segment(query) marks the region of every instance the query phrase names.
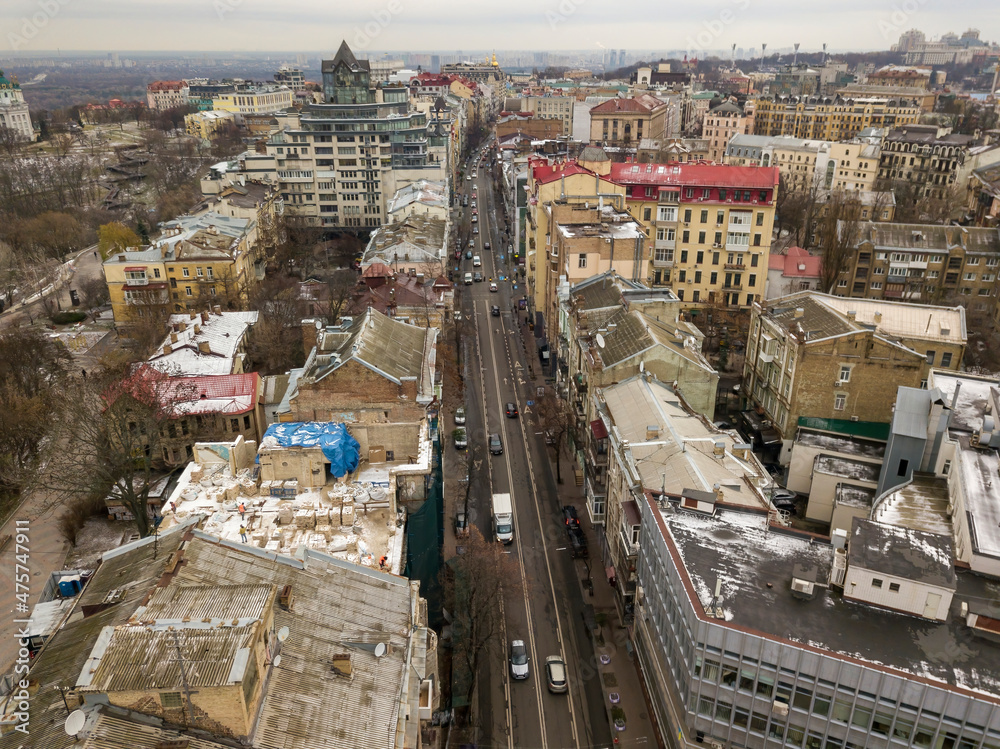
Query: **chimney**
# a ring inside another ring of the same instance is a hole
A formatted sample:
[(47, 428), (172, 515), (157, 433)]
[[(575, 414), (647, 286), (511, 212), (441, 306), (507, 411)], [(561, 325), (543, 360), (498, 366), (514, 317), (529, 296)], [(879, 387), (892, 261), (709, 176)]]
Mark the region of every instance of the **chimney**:
[(654, 440), (658, 438), (660, 433), (660, 429), (659, 425), (648, 425), (646, 428), (646, 440)]
[(795, 309), (793, 314), (793, 318), (796, 319), (802, 318), (804, 315), (804, 309), (800, 307)]
[(187, 327), (187, 323), (184, 321), (182, 321), (178, 323), (179, 331), (182, 332), (186, 331)]
[(197, 324), (194, 327), (194, 335), (196, 336), (200, 334), (201, 330), (201, 326)]
[(189, 319), (191, 320), (195, 320), (197, 316), (197, 312), (191, 311), (189, 313)]
[(313, 318), (305, 318), (301, 322), (303, 349), (307, 358), (313, 348), (317, 346), (318, 331), (322, 329), (323, 323), (321, 320)]
[(172, 353), (172, 347), (170, 344), (166, 344), (163, 348), (163, 355), (167, 355)]
[(171, 332), (170, 337), (171, 344), (172, 343), (177, 343), (178, 339), (178, 336), (176, 332)]
[(882, 314), (879, 310), (874, 313), (874, 321), (876, 325), (881, 323), (882, 318)]
[(714, 442), (714, 448), (713, 452), (715, 456), (719, 457), (724, 456), (725, 452), (725, 442), (721, 441)]
[(724, 497), (724, 493), (721, 484), (717, 483), (713, 485), (713, 490), (716, 496), (716, 501), (723, 501)]
[(216, 315), (220, 315), (222, 314), (222, 310), (221, 305), (214, 305), (213, 310), (213, 311)]
[(852, 322), (856, 321), (857, 312), (854, 310), (848, 310), (846, 313), (847, 319)]
[(207, 354), (211, 354), (210, 342), (206, 341), (198, 341), (198, 347), (199, 353)]
[(204, 323), (208, 323), (209, 321), (209, 313), (206, 311), (202, 311), (200, 314), (202, 322)]

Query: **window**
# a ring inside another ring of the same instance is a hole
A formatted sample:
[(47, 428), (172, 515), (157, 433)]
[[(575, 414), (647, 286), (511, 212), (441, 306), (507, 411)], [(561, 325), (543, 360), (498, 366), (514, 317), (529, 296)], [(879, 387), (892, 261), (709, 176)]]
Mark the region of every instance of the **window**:
[(762, 733), (764, 732), (767, 726), (767, 716), (756, 712), (753, 712), (751, 716), (750, 725), (750, 730)]
[(902, 477), (907, 475), (908, 467), (908, 459), (900, 459), (897, 472), (897, 476)]
[(196, 275), (201, 278), (204, 274), (203, 269), (202, 267), (197, 267), (196, 270)]
[(713, 701), (703, 697), (699, 699), (698, 708), (698, 713), (706, 716), (711, 717), (714, 711), (715, 706)]
[(685, 223), (689, 223), (691, 219), (691, 213), (692, 213), (690, 209), (685, 209), (684, 214), (683, 220)]
[(708, 211), (706, 210), (701, 210), (700, 213), (700, 223), (708, 223)]
[(652, 208), (646, 207), (643, 212), (643, 220), (647, 222), (651, 220), (651, 209)]
[(753, 237), (753, 245), (756, 246), (761, 246), (762, 237), (760, 233), (755, 233)]
[(719, 200), (726, 200), (727, 198), (727, 191), (723, 189), (719, 189)]
[(880, 589), (883, 587), (883, 580), (879, 578), (872, 578), (871, 583), (872, 587)]
[(835, 400), (834, 409), (838, 411), (843, 411), (846, 407), (846, 395), (842, 394), (835, 394)]
[(720, 261), (720, 253), (718, 252), (713, 252), (712, 259), (712, 264), (714, 265), (718, 265)]
[(872, 282), (871, 285), (871, 289), (874, 290), (881, 290), (883, 286), (882, 282)]
[(699, 269), (695, 271), (694, 282), (697, 283), (701, 283), (702, 279), (702, 273)]
[(706, 232), (704, 231), (699, 231), (698, 236), (698, 243), (703, 245), (706, 241)]
[(714, 237), (714, 244), (721, 247), (723, 237), (722, 236), (722, 232), (715, 232)]
[(813, 704), (813, 713), (824, 717), (828, 715), (831, 703), (831, 697), (827, 695), (817, 694)]
[(801, 687), (796, 687), (791, 706), (808, 712), (812, 698), (812, 691)]
[(704, 252), (702, 251), (697, 251), (696, 256), (696, 263), (700, 265), (704, 262)]
[(190, 271), (188, 267), (183, 267), (182, 270), (182, 276), (186, 278), (191, 276), (190, 275)]
[(677, 219), (677, 207), (659, 207), (658, 210), (657, 220), (665, 222), (675, 222)]
[(774, 681), (773, 677), (764, 675), (758, 675), (756, 687), (756, 694), (761, 697), (768, 699), (772, 696), (774, 687)]
[(587, 267), (587, 256), (584, 252), (578, 255), (578, 267), (583, 268)]
[(840, 371), (839, 380), (844, 383), (850, 382), (851, 369), (851, 365), (840, 365)]
[(718, 281), (718, 273), (716, 272), (711, 272), (710, 277), (710, 284), (712, 285), (716, 285)]
[(690, 239), (690, 234), (689, 230), (684, 230), (682, 233), (682, 242), (685, 243), (689, 243)]
[(932, 350), (928, 350), (926, 353), (926, 363), (929, 365), (933, 365), (935, 360), (936, 352)]
[(914, 725), (913, 721), (897, 717), (892, 733), (893, 738), (901, 739), (904, 743), (908, 743), (913, 730)]
[(720, 225), (724, 223), (725, 217), (725, 212), (721, 210), (717, 211), (716, 224)]
[(688, 251), (686, 250), (682, 250), (681, 253), (680, 260), (683, 264), (684, 263), (688, 262)]
[(160, 270), (159, 268), (155, 268), (153, 269), (154, 277), (156, 278), (160, 278), (161, 276)]
[(682, 283), (687, 281), (686, 280), (686, 270), (680, 270), (678, 274), (678, 281)]
[(184, 707), (181, 693), (177, 692), (161, 692), (159, 695), (161, 706), (165, 709), (175, 709)]
[(723, 663), (722, 670), (722, 678), (721, 682), (723, 685), (734, 689), (737, 681), (737, 671), (735, 667)]
[(731, 704), (719, 701), (716, 706), (716, 719), (728, 724), (731, 719)]
[(898, 583), (890, 583), (889, 586), (889, 591), (891, 592), (898, 593), (900, 590), (900, 584)]
[(190, 286), (186, 286), (185, 288), (185, 292), (187, 297), (193, 296), (192, 287)]
[(867, 730), (871, 723), (873, 710), (871, 708), (860, 706), (856, 706), (853, 713), (851, 723), (855, 726)]
[(848, 723), (851, 711), (851, 703), (849, 699), (837, 698), (834, 704), (834, 708), (832, 718), (843, 723)]
[(941, 367), (950, 367), (952, 360), (952, 352), (943, 352), (941, 359)]

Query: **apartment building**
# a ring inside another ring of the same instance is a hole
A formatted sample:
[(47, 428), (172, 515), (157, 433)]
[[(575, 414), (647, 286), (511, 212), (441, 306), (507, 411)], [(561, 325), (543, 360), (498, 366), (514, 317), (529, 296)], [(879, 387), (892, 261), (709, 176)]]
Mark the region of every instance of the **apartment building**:
[(665, 121), (667, 106), (664, 102), (649, 94), (643, 94), (630, 98), (612, 98), (590, 109), (590, 143), (635, 148), (644, 138), (658, 139), (664, 136)]
[(163, 110), (186, 105), (188, 101), (188, 95), (187, 84), (183, 81), (155, 81), (147, 84), (147, 106), (152, 110)]
[(826, 141), (816, 141), (785, 136), (767, 136), (736, 134), (729, 141), (724, 152), (725, 163), (737, 166), (777, 166), (784, 181), (784, 187), (790, 192), (807, 192), (812, 189), (824, 189), (828, 180), (833, 181), (834, 167), (831, 163), (832, 144)]
[(30, 142), (36, 140), (28, 106), (24, 101), (22, 90), (16, 78), (6, 78), (0, 69), (0, 128), (6, 128), (15, 132), (21, 140)]
[(205, 140), (210, 140), (222, 129), (236, 124), (236, 116), (234, 112), (209, 110), (192, 113), (185, 116), (184, 120), (186, 134)]
[(865, 222), (859, 228), (856, 248), (839, 278), (834, 291), (840, 297), (905, 300), (917, 302), (939, 302), (944, 300), (961, 305), (972, 311), (993, 313), (996, 301), (997, 274), (1000, 269), (1000, 230), (986, 228), (932, 225)]
[(387, 266), (395, 272), (433, 279), (447, 273), (450, 223), (447, 219), (441, 219), (432, 214), (414, 213), (394, 222), (386, 224), (373, 231), (361, 259), (361, 268), (366, 269), (375, 264)]
[(789, 135), (800, 138), (830, 141), (842, 141), (852, 139), (868, 128), (893, 128), (916, 122), (921, 113), (919, 104), (909, 99), (890, 97), (846, 98), (839, 96), (827, 97), (762, 96), (756, 99), (753, 133), (760, 135)]
[(637, 151), (637, 162), (645, 163), (671, 164), (677, 162), (705, 161), (709, 159), (710, 146), (708, 140), (704, 138), (668, 138), (658, 139), (644, 138), (639, 144)]
[(912, 184), (917, 198), (948, 199), (952, 191), (965, 189), (970, 175), (976, 169), (1000, 162), (1000, 145), (988, 136), (979, 137), (952, 133), (950, 128), (940, 128), (934, 125), (909, 125), (889, 131), (883, 142), (879, 167), (879, 177), (884, 180)]
[(926, 91), (930, 89), (931, 76), (933, 71), (931, 67), (892, 65), (888, 65), (880, 68), (867, 77), (866, 84), (874, 86), (884, 86), (896, 88), (918, 88)]
[(301, 91), (305, 90), (305, 78), (304, 74), (299, 68), (286, 65), (282, 65), (274, 74), (273, 79), (278, 86), (284, 86), (295, 92)]
[(709, 157), (711, 161), (722, 162), (728, 145), (733, 137), (739, 135), (746, 135), (753, 132), (753, 120), (746, 114), (741, 106), (733, 101), (728, 101), (709, 109), (704, 118), (701, 134), (703, 138), (709, 142)]
[(194, 216), (182, 216), (163, 225), (161, 235), (150, 247), (132, 249), (113, 254), (104, 261), (103, 268), (116, 324), (125, 330), (150, 318), (170, 312), (199, 311), (219, 305), (239, 305), (247, 301), (252, 288), (264, 278), (267, 248), (258, 238), (258, 219), (207, 212)]
[(519, 112), (531, 112), (536, 119), (555, 119), (561, 123), (561, 134), (568, 137), (572, 135), (575, 98), (567, 96), (542, 95), (544, 96), (524, 96), (517, 100), (520, 104)]
[(975, 226), (982, 227), (996, 227), (1000, 218), (1000, 164), (974, 170), (969, 179), (967, 212)]
[[(550, 303), (555, 297), (555, 288), (549, 288), (549, 284), (558, 280), (558, 266), (551, 270), (548, 255), (553, 229), (553, 211), (556, 206), (579, 205), (589, 210), (590, 206), (606, 205), (625, 210), (624, 188), (596, 172), (577, 163), (560, 161), (552, 164), (545, 158), (529, 158), (525, 188), (527, 199), (524, 214), (526, 284), (529, 310), (536, 320), (536, 326), (548, 331)], [(610, 162), (601, 162), (605, 171), (610, 168)]]
[(357, 61), (345, 41), (333, 60), (323, 61), (323, 104), (306, 105), (301, 112), (287, 112), (278, 117), (279, 130), (266, 141), (267, 169), (273, 169), (279, 182), (289, 224), (310, 227), (350, 228), (377, 227), (385, 221), (387, 202), (400, 186), (422, 179), (439, 180), (446, 179), (449, 135), (429, 127), (428, 114), (411, 109), (407, 86), (372, 85), (367, 61)]
[(878, 300), (845, 299), (813, 291), (805, 291), (753, 305), (741, 392), (744, 399), (781, 441), (779, 459), (785, 464), (802, 417), (887, 424), (890, 420), (897, 386), (920, 388), (932, 366), (957, 370), (961, 365), (967, 338), (964, 309)]
[(878, 174), (881, 155), (881, 138), (857, 138), (842, 142), (831, 143), (830, 159), (833, 163), (833, 180), (829, 187), (834, 190), (849, 192), (869, 192), (874, 190)]
[(763, 295), (767, 273), (779, 172), (776, 167), (741, 167), (693, 163), (667, 165), (618, 163), (611, 165), (608, 180), (623, 187), (628, 209), (649, 235), (651, 247), (646, 272), (641, 276), (652, 286), (669, 286), (693, 314), (706, 305), (719, 305), (736, 309), (746, 309)]

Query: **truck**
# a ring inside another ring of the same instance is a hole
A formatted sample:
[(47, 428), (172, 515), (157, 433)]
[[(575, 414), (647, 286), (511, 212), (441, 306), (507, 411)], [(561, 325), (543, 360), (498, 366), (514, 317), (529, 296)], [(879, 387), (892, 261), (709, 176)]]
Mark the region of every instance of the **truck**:
[(507, 545), (512, 543), (514, 535), (514, 525), (511, 495), (507, 493), (495, 493), (492, 497), (492, 517), (494, 530), (497, 540)]

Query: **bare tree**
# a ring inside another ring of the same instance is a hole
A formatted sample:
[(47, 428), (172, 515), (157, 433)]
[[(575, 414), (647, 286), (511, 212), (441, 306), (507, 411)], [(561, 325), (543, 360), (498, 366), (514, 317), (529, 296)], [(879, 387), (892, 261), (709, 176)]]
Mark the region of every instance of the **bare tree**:
[(258, 321), (250, 330), (247, 341), (247, 353), (252, 367), (262, 374), (273, 374), (283, 372), (302, 363), (304, 356), (301, 340), (301, 320), (298, 307), (298, 289), (296, 281), (290, 277), (275, 274), (267, 276), (263, 282), (254, 289), (250, 299), (250, 308), (258, 311)]
[(822, 260), (820, 272), (820, 288), (827, 293), (832, 293), (838, 279), (848, 268), (857, 248), (860, 238), (860, 216), (861, 208), (858, 199), (839, 192), (832, 193), (826, 204), (826, 209), (818, 229), (818, 242), (822, 250)]
[(484, 662), (503, 645), (501, 637), (503, 622), (503, 600), (513, 600), (522, 594), (521, 575), (513, 556), (505, 553), (502, 545), (487, 540), (475, 526), (471, 526), (464, 553), (456, 558), (450, 568), (454, 576), (444, 588), (453, 596), (455, 647), (455, 665), (461, 668), (467, 678), (468, 690), (465, 696), (470, 702), (474, 693), (480, 669)]
[(0, 401), (5, 405), (0, 411), (0, 509), (4, 509), (37, 470), (41, 447), (49, 437), (56, 419), (58, 403), (61, 399), (71, 360), (65, 347), (36, 330), (15, 328), (0, 333)]
[(61, 428), (52, 441), (46, 480), (55, 492), (77, 496), (107, 496), (130, 512), (141, 536), (149, 536), (153, 529), (148, 499), (161, 459), (161, 442), (167, 423), (172, 418), (171, 403), (191, 396), (177, 393), (179, 382), (144, 364), (125, 364), (93, 372), (66, 395), (64, 408), (59, 421)]
[(560, 455), (562, 448), (567, 436), (575, 421), (569, 403), (558, 396), (552, 388), (546, 388), (545, 394), (537, 401), (536, 410), (540, 424), (545, 433), (546, 442), (552, 446), (555, 452), (556, 473), (557, 483), (562, 484)]
[(339, 269), (332, 272), (326, 280), (328, 297), (325, 303), (324, 313), (330, 324), (336, 323), (341, 313), (352, 294), (357, 287), (359, 278), (357, 273), (348, 269)]

